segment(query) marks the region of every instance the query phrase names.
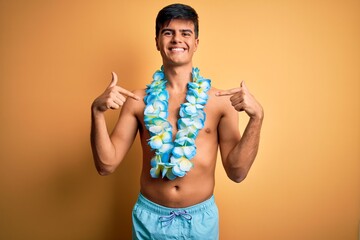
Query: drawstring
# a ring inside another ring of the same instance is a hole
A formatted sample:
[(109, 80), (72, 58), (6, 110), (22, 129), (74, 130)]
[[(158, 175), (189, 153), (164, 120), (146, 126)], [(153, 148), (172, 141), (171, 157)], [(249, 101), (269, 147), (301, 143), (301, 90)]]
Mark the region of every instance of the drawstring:
[(180, 216), (190, 221), (192, 218), (193, 217), (189, 214), (184, 210), (185, 211), (171, 211), (169, 215), (167, 215), (159, 217), (159, 221), (162, 223), (165, 223), (164, 226), (167, 226), (171, 224), (174, 218), (177, 218), (175, 217)]

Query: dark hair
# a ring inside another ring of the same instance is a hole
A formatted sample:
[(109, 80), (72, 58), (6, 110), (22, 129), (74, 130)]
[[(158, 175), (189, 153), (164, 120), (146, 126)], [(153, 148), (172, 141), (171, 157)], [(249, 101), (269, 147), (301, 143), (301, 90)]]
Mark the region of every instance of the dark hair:
[(188, 20), (192, 21), (194, 25), (195, 37), (198, 38), (199, 32), (198, 14), (196, 12), (193, 8), (187, 5), (181, 4), (174, 4), (167, 6), (160, 10), (157, 16), (156, 21), (156, 37), (158, 37), (160, 29), (166, 24), (168, 24), (171, 20), (175, 19), (179, 19)]

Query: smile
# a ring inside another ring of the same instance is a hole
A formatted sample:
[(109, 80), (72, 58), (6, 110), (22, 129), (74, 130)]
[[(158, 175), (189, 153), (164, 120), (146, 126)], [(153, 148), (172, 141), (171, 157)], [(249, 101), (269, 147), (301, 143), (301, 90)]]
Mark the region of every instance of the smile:
[(185, 50), (185, 48), (170, 48), (171, 51), (176, 52), (184, 52)]

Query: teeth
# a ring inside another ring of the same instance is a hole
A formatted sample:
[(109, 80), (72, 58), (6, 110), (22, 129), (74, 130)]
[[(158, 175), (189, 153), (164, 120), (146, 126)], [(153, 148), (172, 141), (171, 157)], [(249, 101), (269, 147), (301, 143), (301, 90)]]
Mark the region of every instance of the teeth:
[(178, 52), (182, 51), (181, 52), (185, 50), (182, 48), (173, 48), (170, 50)]

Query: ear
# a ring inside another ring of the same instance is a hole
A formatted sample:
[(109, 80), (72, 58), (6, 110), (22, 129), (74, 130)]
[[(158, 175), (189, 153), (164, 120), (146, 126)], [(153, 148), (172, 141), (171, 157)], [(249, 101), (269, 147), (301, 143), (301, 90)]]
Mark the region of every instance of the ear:
[(159, 38), (155, 37), (156, 47), (158, 51), (160, 51), (158, 43), (158, 39)]
[(194, 53), (197, 49), (199, 44), (199, 38), (196, 38), (195, 40), (195, 44)]

